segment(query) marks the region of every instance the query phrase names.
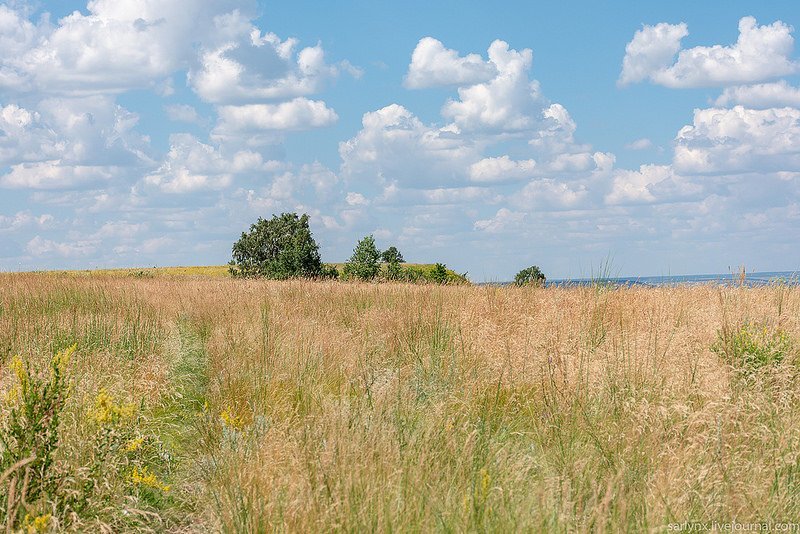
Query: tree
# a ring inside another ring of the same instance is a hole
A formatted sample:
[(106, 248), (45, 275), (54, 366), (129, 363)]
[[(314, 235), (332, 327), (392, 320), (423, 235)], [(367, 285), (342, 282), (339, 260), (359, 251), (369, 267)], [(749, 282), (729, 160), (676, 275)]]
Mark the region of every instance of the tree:
[(514, 283), (518, 286), (530, 285), (543, 286), (546, 280), (545, 276), (541, 271), (538, 266), (534, 265), (518, 272), (515, 277)]
[(386, 280), (399, 280), (402, 276), (402, 269), (400, 264), (405, 262), (403, 256), (395, 246), (391, 246), (381, 254), (381, 260), (387, 264), (386, 271)]
[(357, 244), (350, 259), (346, 263), (343, 270), (344, 278), (354, 278), (362, 280), (372, 280), (378, 273), (380, 266), (379, 267), (380, 254), (375, 245), (374, 237), (370, 235), (361, 239)]
[(397, 263), (405, 263), (403, 256), (395, 246), (391, 246), (381, 254), (381, 260), (386, 263), (390, 264)]
[(447, 282), (449, 278), (449, 275), (445, 264), (440, 263), (436, 263), (433, 268), (430, 274), (431, 280), (439, 284), (443, 284)]
[(305, 214), (299, 216), (295, 213), (284, 213), (267, 220), (260, 218), (250, 228), (250, 232), (243, 232), (240, 239), (233, 246), (232, 251), (233, 259), (229, 264), (230, 273), (235, 277), (264, 277), (274, 279), (284, 279), (298, 277), (316, 277), (322, 275), (322, 266), (318, 246), (313, 237), (309, 227), (309, 217)]

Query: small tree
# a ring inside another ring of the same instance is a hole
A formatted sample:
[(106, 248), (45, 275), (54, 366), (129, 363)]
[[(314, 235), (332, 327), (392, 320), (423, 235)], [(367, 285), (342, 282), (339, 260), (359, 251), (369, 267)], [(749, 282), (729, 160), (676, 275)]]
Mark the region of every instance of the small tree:
[(386, 271), (386, 280), (398, 280), (403, 276), (401, 264), (405, 262), (403, 256), (395, 246), (391, 246), (381, 254), (381, 260), (387, 264)]
[(343, 271), (346, 278), (354, 278), (362, 280), (373, 280), (378, 273), (380, 266), (379, 267), (380, 254), (375, 245), (374, 237), (370, 235), (361, 239), (357, 244), (351, 257), (345, 265)]
[(274, 279), (284, 279), (296, 277), (316, 277), (322, 275), (322, 265), (319, 253), (319, 248), (313, 237), (309, 227), (309, 217), (305, 214), (299, 216), (295, 213), (284, 213), (267, 220), (260, 218), (250, 228), (249, 232), (242, 233), (241, 237), (232, 247), (233, 260), (229, 264), (231, 274), (236, 277), (264, 277)]
[(543, 286), (546, 280), (545, 276), (541, 271), (538, 266), (534, 265), (518, 272), (515, 277), (514, 283), (518, 286), (530, 285)]
[(381, 254), (381, 260), (387, 264), (400, 263), (405, 263), (403, 256), (395, 246), (391, 246)]
[(430, 274), (431, 280), (439, 284), (444, 284), (448, 281), (449, 277), (447, 269), (445, 264), (440, 263), (436, 263), (433, 268)]

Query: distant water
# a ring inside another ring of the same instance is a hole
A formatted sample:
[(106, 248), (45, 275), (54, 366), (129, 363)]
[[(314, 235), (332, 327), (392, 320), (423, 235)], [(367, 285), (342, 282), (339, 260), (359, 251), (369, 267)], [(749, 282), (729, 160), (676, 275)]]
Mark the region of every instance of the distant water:
[[(678, 285), (700, 285), (704, 284), (725, 285), (738, 285), (740, 281), (739, 273), (733, 274), (723, 274), (673, 275), (637, 277), (605, 277), (547, 280), (546, 285), (550, 287), (585, 286), (598, 283), (622, 286), (639, 286), (652, 287)], [(800, 285), (800, 271), (782, 271), (778, 272), (760, 272), (746, 273), (743, 285), (752, 286), (763, 286), (778, 283), (784, 283), (790, 285)], [(502, 282), (496, 283), (488, 282), (480, 285), (508, 285), (513, 282)]]
[[(547, 280), (547, 286), (553, 286), (590, 285), (597, 282), (623, 286), (648, 286), (695, 285), (709, 284), (720, 285), (738, 285), (740, 281), (739, 273), (725, 274), (673, 275), (638, 277), (588, 278)], [(760, 272), (746, 273), (743, 285), (752, 286), (761, 286), (778, 283), (785, 283), (791, 285), (800, 285), (800, 271), (782, 271), (778, 272)]]

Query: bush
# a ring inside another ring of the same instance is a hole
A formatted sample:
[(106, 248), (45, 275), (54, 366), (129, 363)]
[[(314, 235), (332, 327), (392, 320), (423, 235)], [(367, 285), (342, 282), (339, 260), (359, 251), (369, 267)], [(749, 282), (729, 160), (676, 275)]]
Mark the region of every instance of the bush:
[(728, 327), (718, 331), (718, 340), (711, 346), (711, 350), (720, 356), (729, 364), (746, 373), (750, 373), (771, 365), (779, 365), (790, 353), (792, 349), (792, 343), (786, 332), (780, 329), (772, 331), (765, 326), (757, 326), (748, 322), (736, 329)]
[(324, 279), (332, 279), (334, 280), (339, 278), (340, 274), (336, 266), (331, 264), (323, 264), (321, 272), (320, 277)]
[(355, 247), (353, 254), (344, 267), (343, 273), (345, 278), (349, 279), (353, 278), (366, 281), (374, 279), (378, 273), (380, 268), (379, 262), (380, 254), (375, 245), (374, 237), (369, 235), (360, 240)]
[(541, 287), (546, 283), (546, 277), (541, 271), (538, 266), (534, 265), (518, 272), (515, 276), (514, 284), (518, 286), (533, 285)]
[(250, 231), (242, 234), (240, 239), (232, 247), (233, 259), (229, 264), (231, 274), (235, 277), (264, 277), (274, 279), (285, 279), (299, 277), (316, 277), (321, 275), (323, 270), (318, 247), (309, 228), (309, 217), (305, 214), (299, 216), (295, 213), (284, 213), (269, 220), (260, 219), (250, 227)]
[(24, 519), (19, 512), (31, 510), (35, 507), (46, 510), (48, 504), (54, 500), (59, 484), (59, 478), (54, 469), (54, 454), (59, 444), (59, 430), (60, 416), (66, 402), (69, 390), (69, 377), (67, 371), (69, 360), (75, 350), (74, 346), (53, 357), (46, 377), (37, 373), (19, 357), (14, 358), (12, 365), (17, 383), (6, 395), (6, 400), (11, 409), (0, 427), (0, 471), (8, 480), (8, 485), (0, 490), (0, 516), (5, 517), (9, 529)]

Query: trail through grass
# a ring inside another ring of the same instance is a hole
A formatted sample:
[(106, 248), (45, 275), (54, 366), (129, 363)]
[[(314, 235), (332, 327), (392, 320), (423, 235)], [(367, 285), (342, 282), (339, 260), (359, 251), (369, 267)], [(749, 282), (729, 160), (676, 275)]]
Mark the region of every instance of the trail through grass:
[[(202, 435), (204, 428), (207, 389), (209, 383), (206, 344), (211, 331), (207, 325), (196, 322), (187, 317), (180, 317), (176, 323), (175, 330), (168, 348), (172, 357), (172, 367), (169, 377), (170, 389), (164, 395), (160, 404), (155, 407), (152, 418), (156, 431), (174, 460), (174, 469), (169, 481), (176, 485), (176, 497), (179, 501), (181, 509), (192, 514), (196, 511), (197, 498), (201, 475), (198, 471), (197, 461), (202, 455)], [(198, 518), (193, 518), (193, 522), (197, 522)]]

